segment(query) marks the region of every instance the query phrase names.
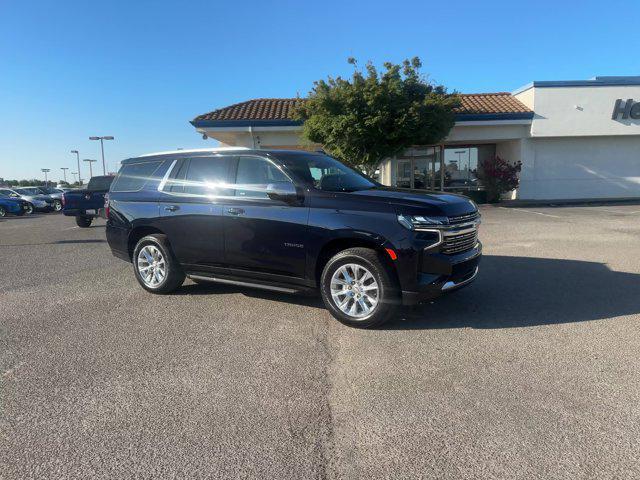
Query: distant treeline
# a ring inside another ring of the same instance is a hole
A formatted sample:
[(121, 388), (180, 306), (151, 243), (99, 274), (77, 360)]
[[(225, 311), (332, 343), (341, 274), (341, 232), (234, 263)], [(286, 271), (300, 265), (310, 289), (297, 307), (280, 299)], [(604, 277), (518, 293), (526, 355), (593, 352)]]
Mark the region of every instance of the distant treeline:
[[(38, 179), (24, 179), (20, 180), (8, 180), (0, 181), (0, 183), (4, 183), (5, 185), (12, 186), (45, 186), (45, 181)], [(77, 182), (73, 183), (61, 181), (50, 180), (48, 183), (50, 185), (68, 185), (70, 186), (77, 185)]]

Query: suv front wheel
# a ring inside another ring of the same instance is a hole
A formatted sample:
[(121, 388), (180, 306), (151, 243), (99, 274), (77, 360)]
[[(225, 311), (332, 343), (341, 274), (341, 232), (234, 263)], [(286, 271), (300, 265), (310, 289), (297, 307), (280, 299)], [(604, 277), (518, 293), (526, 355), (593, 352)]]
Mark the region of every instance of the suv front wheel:
[(354, 327), (365, 328), (374, 327), (380, 325), (388, 320), (396, 310), (397, 298), (397, 289), (390, 270), (379, 253), (374, 250), (366, 248), (351, 248), (338, 253), (329, 260), (323, 270), (321, 277), (321, 292), (324, 303), (334, 317), (344, 324)]
[(181, 286), (185, 278), (185, 274), (174, 256), (171, 250), (165, 235), (159, 234), (152, 234), (139, 240), (134, 250), (133, 259), (132, 259), (136, 278), (142, 287), (149, 292), (162, 294), (171, 292)]

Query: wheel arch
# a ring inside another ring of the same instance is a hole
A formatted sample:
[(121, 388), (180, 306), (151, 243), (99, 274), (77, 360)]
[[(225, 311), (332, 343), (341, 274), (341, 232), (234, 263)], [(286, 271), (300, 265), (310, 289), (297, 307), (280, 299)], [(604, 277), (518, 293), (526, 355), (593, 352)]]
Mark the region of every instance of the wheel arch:
[(398, 279), (396, 268), (384, 248), (385, 241), (381, 238), (361, 235), (355, 235), (351, 236), (342, 236), (330, 239), (319, 250), (313, 270), (313, 278), (318, 287), (320, 284), (320, 279), (323, 270), (328, 261), (335, 255), (341, 251), (351, 248), (359, 247), (372, 249), (380, 253), (383, 260), (394, 276), (396, 281)]
[(156, 227), (148, 226), (140, 226), (132, 229), (128, 236), (127, 249), (128, 254), (130, 261), (133, 257), (133, 253), (136, 246), (139, 240), (148, 235), (155, 234), (161, 234), (165, 235), (165, 233)]

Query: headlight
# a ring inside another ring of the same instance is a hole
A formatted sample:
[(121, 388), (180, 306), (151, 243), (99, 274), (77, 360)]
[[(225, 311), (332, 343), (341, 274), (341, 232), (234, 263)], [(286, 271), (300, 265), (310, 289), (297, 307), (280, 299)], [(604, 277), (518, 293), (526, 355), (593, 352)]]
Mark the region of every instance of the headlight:
[(426, 216), (420, 215), (416, 216), (412, 215), (405, 215), (399, 214), (397, 217), (399, 223), (406, 228), (410, 230), (420, 230), (437, 229), (448, 224), (448, 218), (439, 216)]

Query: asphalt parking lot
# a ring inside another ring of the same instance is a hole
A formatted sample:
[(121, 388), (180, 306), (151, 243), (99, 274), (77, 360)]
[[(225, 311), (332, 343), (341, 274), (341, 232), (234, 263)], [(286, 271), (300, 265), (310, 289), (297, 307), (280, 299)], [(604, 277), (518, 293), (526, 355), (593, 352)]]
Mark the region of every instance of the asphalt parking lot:
[(73, 219), (51, 214), (0, 220), (0, 366), (2, 373), (0, 436), (0, 477), (5, 479), (48, 478), (438, 478), (515, 479), (640, 478), (640, 204), (552, 208), (483, 208), (482, 239), (486, 248), (480, 274), (474, 285), (418, 309), (404, 310), (385, 328), (367, 331), (351, 329), (334, 321), (317, 300), (220, 286), (201, 286), (187, 282), (177, 295), (154, 296), (138, 288), (129, 265), (110, 256), (101, 220), (89, 229), (76, 228)]

